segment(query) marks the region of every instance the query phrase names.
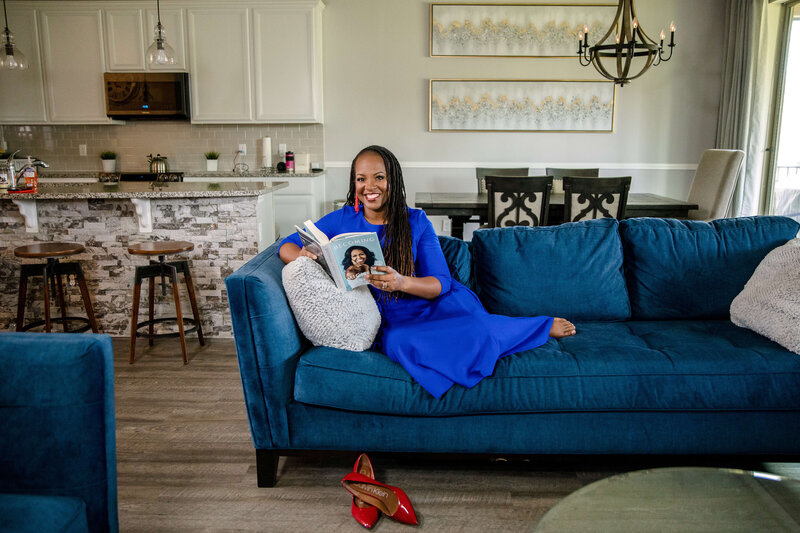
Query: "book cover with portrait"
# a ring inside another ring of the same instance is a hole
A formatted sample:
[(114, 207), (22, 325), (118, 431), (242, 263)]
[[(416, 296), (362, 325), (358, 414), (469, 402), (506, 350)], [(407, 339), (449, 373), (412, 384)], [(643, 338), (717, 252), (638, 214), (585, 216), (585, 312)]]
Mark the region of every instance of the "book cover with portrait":
[[(330, 239), (314, 225), (312, 221), (308, 220), (304, 223), (305, 229), (296, 228), (305, 248), (318, 256), (317, 261), (333, 279), (338, 287), (342, 290), (348, 291), (368, 284), (365, 275), (370, 272), (370, 267), (386, 265), (377, 234), (373, 232), (353, 233), (340, 234)], [(373, 274), (383, 274), (374, 270)]]

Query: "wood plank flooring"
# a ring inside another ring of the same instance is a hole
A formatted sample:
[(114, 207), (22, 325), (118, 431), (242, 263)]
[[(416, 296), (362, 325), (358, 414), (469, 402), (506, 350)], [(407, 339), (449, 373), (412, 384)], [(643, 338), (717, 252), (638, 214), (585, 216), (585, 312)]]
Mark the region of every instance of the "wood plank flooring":
[[(231, 339), (211, 339), (201, 348), (194, 336), (187, 339), (190, 363), (183, 366), (177, 339), (159, 339), (152, 348), (140, 339), (135, 364), (128, 365), (128, 338), (114, 339), (118, 470), (119, 525), (122, 532), (183, 532), (224, 531), (315, 532), (364, 530), (350, 517), (350, 497), (340, 486), (341, 477), (351, 470), (356, 454), (347, 455), (281, 458), (276, 488), (256, 487), (255, 455), (247, 421), (234, 345)], [(420, 519), (420, 531), (529, 531), (554, 504), (587, 483), (618, 473), (619, 468), (567, 464), (554, 468), (519, 459), (506, 462), (488, 459), (460, 460), (434, 459), (416, 456), (372, 456), (378, 478), (407, 491)], [(374, 530), (379, 532), (410, 531), (409, 527), (382, 516)]]

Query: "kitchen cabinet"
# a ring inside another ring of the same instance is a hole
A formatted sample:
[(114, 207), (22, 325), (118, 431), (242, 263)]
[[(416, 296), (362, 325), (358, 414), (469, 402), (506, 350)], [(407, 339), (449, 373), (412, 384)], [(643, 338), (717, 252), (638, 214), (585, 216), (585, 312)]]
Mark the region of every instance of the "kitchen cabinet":
[(22, 9), (16, 8), (8, 13), (8, 23), (19, 49), (24, 53), (29, 63), (29, 69), (22, 71), (14, 71), (0, 70), (0, 119), (0, 124), (38, 124), (46, 122), (46, 111), (44, 85), (40, 57), (38, 27), (36, 22), (37, 11), (33, 9)]
[(302, 6), (259, 7), (254, 9), (254, 29), (255, 117), (257, 122), (322, 122), (322, 76), (321, 3), (313, 6)]
[(161, 10), (162, 26), (167, 43), (175, 50), (175, 65), (161, 66), (151, 66), (146, 64), (146, 50), (153, 42), (158, 13), (156, 9), (144, 9), (140, 7), (104, 9), (106, 62), (108, 71), (136, 72), (149, 71), (186, 71), (184, 10), (173, 8)]
[(188, 10), (188, 20), (190, 56), (192, 121), (200, 123), (239, 123), (252, 121), (252, 103), (250, 15), (250, 8), (194, 8)]
[(102, 14), (101, 9), (63, 8), (46, 8), (40, 12), (40, 24), (45, 86), (49, 123), (96, 124), (108, 124), (112, 122), (106, 115), (103, 76), (105, 69)]
[(238, 176), (234, 177), (192, 176), (190, 171), (184, 178), (184, 182), (214, 182), (237, 181), (274, 183), (275, 182), (288, 182), (288, 187), (275, 191), (274, 196), (274, 207), (276, 230), (276, 237), (283, 238), (295, 232), (295, 225), (302, 226), (306, 220), (317, 220), (325, 214), (325, 172), (311, 175), (292, 176), (288, 175), (278, 176)]
[(291, 3), (267, 1), (253, 2), (237, 8), (188, 8), (190, 71), (193, 77), (192, 92), (192, 122), (199, 123), (321, 123), (323, 119), (322, 92), (322, 33), (321, 16), (323, 5), (320, 0), (298, 0)]

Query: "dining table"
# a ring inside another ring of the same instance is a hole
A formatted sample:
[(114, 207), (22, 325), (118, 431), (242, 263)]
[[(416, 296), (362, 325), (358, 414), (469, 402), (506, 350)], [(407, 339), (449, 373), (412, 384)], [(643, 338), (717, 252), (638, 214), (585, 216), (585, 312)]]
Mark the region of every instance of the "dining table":
[[(424, 210), (428, 216), (447, 216), (451, 221), (451, 236), (463, 239), (464, 223), (477, 216), (480, 225), (488, 222), (488, 193), (442, 192), (416, 192), (415, 197), (415, 207)], [(649, 193), (629, 193), (625, 211), (625, 218), (642, 217), (688, 218), (689, 211), (698, 209), (698, 204)], [(564, 193), (551, 193), (547, 224), (552, 226), (564, 222)]]

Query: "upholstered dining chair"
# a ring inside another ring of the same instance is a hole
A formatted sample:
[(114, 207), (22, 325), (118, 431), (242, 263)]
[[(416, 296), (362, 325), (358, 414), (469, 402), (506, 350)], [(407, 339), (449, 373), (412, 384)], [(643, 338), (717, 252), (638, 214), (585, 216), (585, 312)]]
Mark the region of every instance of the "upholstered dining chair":
[(488, 198), (488, 207), (489, 227), (530, 226), (538, 226), (547, 224), (550, 196), (552, 185), (552, 176), (530, 176), (518, 177), (485, 175)]
[(563, 177), (567, 176), (586, 177), (599, 177), (599, 168), (546, 168), (545, 174), (553, 177), (553, 192), (559, 193), (563, 193)]
[(485, 178), (487, 175), (500, 176), (528, 176), (529, 172), (529, 168), (492, 168), (476, 167), (476, 177), (478, 185), (478, 192), (483, 193), (487, 192), (485, 182)]
[(624, 216), (626, 204), (631, 182), (631, 177), (599, 178), (565, 176), (563, 180), (564, 194), (564, 222), (571, 222), (602, 218), (615, 218), (620, 221)]
[(744, 152), (740, 150), (709, 149), (704, 151), (694, 177), (688, 199), (689, 203), (695, 203), (700, 207), (690, 214), (690, 218), (701, 220), (712, 220), (727, 217), (732, 200), (738, 176), (743, 164)]

